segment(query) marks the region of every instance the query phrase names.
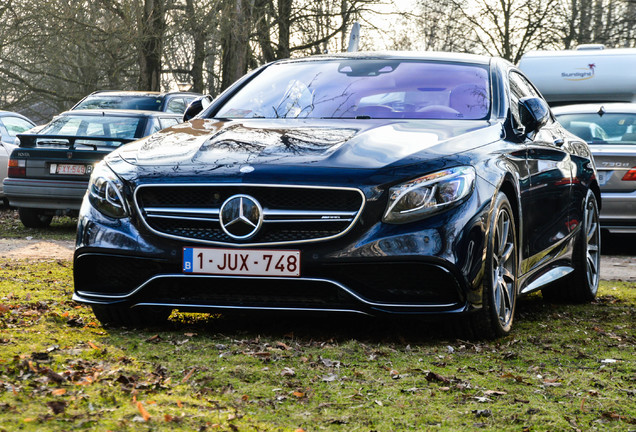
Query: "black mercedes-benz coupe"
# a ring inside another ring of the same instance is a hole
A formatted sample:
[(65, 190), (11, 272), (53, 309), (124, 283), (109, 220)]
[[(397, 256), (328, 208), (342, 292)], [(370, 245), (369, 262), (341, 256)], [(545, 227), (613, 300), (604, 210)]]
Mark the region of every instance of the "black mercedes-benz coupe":
[(117, 149), (94, 169), (80, 213), (74, 262), (75, 300), (91, 305), (101, 323), (115, 325), (147, 325), (166, 319), (172, 310), (214, 312), (250, 311), (428, 315), (453, 315), (473, 338), (493, 338), (510, 333), (518, 297), (541, 288), (545, 296), (578, 302), (594, 299), (598, 287), (600, 258), (599, 195), (595, 167), (587, 144), (562, 128), (535, 87), (511, 64), (498, 58), (444, 53), (355, 53), (278, 61), (257, 69), (236, 83), (193, 119)]

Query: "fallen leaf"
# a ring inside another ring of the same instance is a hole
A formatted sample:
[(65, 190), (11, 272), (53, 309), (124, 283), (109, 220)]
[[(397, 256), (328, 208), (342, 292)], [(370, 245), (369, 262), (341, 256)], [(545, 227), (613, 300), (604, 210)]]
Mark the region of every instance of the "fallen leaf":
[(435, 381), (437, 381), (445, 383), (450, 383), (449, 379), (444, 377), (441, 375), (434, 372), (429, 372), (426, 376), (426, 380), (430, 382)]
[(197, 369), (194, 367), (190, 369), (190, 370), (182, 380), (183, 384), (184, 383), (189, 380), (195, 371)]
[(159, 335), (157, 334), (154, 335), (150, 337), (145, 340), (147, 342), (159, 342), (161, 339)]
[(55, 415), (64, 413), (67, 405), (68, 404), (64, 401), (51, 401), (46, 403), (47, 406), (52, 410)]
[(294, 396), (298, 398), (301, 398), (305, 396), (305, 394), (303, 392), (295, 391), (291, 394)]
[(495, 395), (500, 396), (505, 395), (508, 393), (504, 391), (488, 390), (487, 390), (483, 393), (488, 396), (491, 395)]
[(291, 347), (284, 343), (279, 341), (280, 342), (276, 342), (276, 346), (279, 348), (286, 350), (291, 350)]
[(296, 375), (294, 369), (287, 367), (286, 367), (281, 371), (280, 375), (283, 376), (290, 376), (292, 377)]
[(518, 382), (523, 382), (523, 377), (511, 374), (512, 373), (506, 373), (502, 375), (501, 374), (501, 378), (511, 378)]
[[(55, 382), (59, 384), (60, 383), (65, 382), (66, 380), (63, 376), (57, 373), (50, 369), (46, 368), (43, 372), (50, 380)], [(43, 370), (39, 371), (42, 372), (42, 371)]]
[(55, 396), (60, 396), (66, 394), (66, 389), (56, 389), (52, 391), (51, 394)]
[(150, 415), (143, 406), (143, 405), (139, 400), (136, 405), (137, 405), (137, 408), (143, 418), (146, 422), (150, 420), (151, 416)]
[(334, 374), (329, 374), (322, 377), (322, 381), (327, 382), (332, 382), (338, 379), (338, 375)]
[(88, 344), (91, 348), (95, 350), (99, 350), (100, 349), (97, 345), (90, 341), (89, 340)]
[(482, 397), (478, 396), (473, 398), (478, 401), (480, 403), (485, 403), (493, 401), (487, 397)]

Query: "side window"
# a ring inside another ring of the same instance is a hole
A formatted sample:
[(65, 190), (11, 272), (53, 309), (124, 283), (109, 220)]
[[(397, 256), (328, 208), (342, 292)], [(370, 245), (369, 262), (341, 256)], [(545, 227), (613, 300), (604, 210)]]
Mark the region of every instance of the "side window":
[(160, 118), (159, 121), (161, 129), (164, 129), (175, 125), (179, 123), (178, 119), (172, 118)]
[(150, 120), (149, 118), (150, 125), (149, 132), (148, 130), (148, 135), (153, 134), (158, 131), (162, 129), (159, 119), (155, 118), (151, 118)]
[(15, 138), (16, 134), (24, 132), (34, 127), (33, 124), (30, 123), (21, 118), (17, 117), (7, 116), (2, 119), (8, 133), (10, 137)]
[(517, 72), (512, 71), (509, 76), (510, 88), (510, 107), (515, 128), (520, 130), (521, 126), (518, 104), (519, 100), (524, 97), (541, 97), (534, 88), (527, 80), (527, 79)]
[(167, 105), (166, 112), (180, 114), (184, 113), (186, 106), (185, 102), (183, 98), (173, 98), (169, 100)]
[[(186, 110), (190, 103), (196, 99), (196, 96), (191, 96), (193, 97), (186, 97), (185, 96), (184, 101), (185, 104)], [(185, 109), (184, 110), (185, 112)]]

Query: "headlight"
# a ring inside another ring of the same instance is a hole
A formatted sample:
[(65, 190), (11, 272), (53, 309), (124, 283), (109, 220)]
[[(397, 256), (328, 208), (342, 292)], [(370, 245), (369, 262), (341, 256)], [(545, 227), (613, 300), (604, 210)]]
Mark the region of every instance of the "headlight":
[(466, 166), (452, 168), (427, 175), (393, 187), (389, 191), (389, 200), (386, 211), (383, 217), (383, 222), (397, 224), (411, 222), (433, 214), (461, 201), (471, 194), (474, 187), (475, 171), (473, 167)]
[(123, 183), (103, 161), (96, 165), (90, 178), (88, 189), (88, 195), (90, 203), (99, 211), (105, 215), (114, 218), (121, 218), (126, 217), (128, 213), (125, 202), (123, 198)]

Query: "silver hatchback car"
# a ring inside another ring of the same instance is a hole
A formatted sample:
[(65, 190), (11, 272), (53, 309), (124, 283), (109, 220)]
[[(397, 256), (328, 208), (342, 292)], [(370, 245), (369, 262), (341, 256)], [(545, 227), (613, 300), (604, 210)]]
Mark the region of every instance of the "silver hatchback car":
[(559, 122), (570, 132), (588, 143), (593, 154), (598, 172), (598, 181), (602, 195), (603, 205), (600, 216), (601, 227), (613, 233), (636, 233), (636, 103), (593, 103), (563, 106), (552, 109)]

